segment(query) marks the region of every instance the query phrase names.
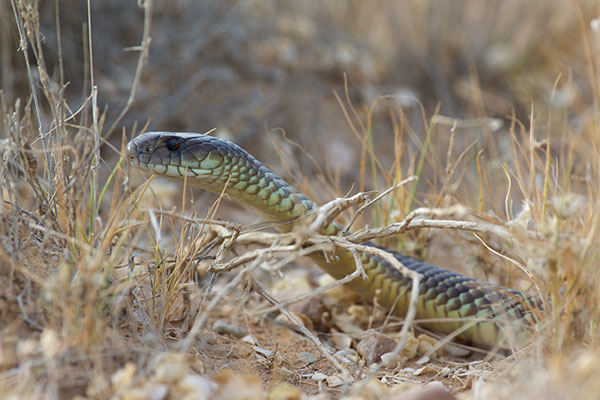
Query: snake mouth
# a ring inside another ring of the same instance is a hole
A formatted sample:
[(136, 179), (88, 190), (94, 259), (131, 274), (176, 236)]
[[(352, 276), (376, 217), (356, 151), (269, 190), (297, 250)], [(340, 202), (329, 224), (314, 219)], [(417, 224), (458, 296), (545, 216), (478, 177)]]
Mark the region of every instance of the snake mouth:
[(138, 168), (144, 171), (165, 177), (183, 180), (186, 176), (191, 177), (200, 177), (204, 175), (210, 175), (211, 171), (194, 168), (174, 164), (156, 163), (148, 162), (144, 161), (140, 158), (131, 157), (132, 162), (137, 165)]
[[(147, 154), (147, 151), (140, 151), (139, 140), (134, 139), (127, 144), (126, 151), (126, 155), (130, 162), (135, 165), (141, 170), (162, 175), (166, 175), (167, 166), (163, 163), (152, 163), (148, 161), (144, 161), (143, 158), (151, 159), (151, 154)], [(147, 145), (145, 150), (149, 150), (148, 145)]]

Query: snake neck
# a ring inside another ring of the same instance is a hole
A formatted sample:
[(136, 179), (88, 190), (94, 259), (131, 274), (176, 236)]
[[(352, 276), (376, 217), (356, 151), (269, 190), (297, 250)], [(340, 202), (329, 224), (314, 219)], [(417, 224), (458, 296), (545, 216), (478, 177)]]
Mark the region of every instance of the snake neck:
[[(315, 212), (317, 208), (316, 204), (305, 195), (282, 179), (248, 153), (231, 154), (231, 150), (226, 153), (210, 152), (202, 164), (212, 159), (213, 165), (208, 166), (209, 175), (200, 180), (191, 180), (198, 183), (203, 188), (218, 193), (223, 192), (229, 196), (246, 204), (258, 212), (266, 219), (277, 223), (276, 229), (282, 232), (289, 232), (297, 221)], [(327, 229), (329, 234), (337, 229), (332, 227)]]
[[(317, 211), (318, 206), (304, 194), (279, 177), (248, 153), (231, 154), (231, 150), (225, 154), (217, 154), (209, 153), (201, 165), (212, 160), (213, 165), (208, 165), (206, 170), (211, 172), (209, 176), (205, 176), (200, 180), (191, 180), (204, 189), (218, 193), (223, 192), (232, 198), (241, 201), (259, 213), (266, 219), (277, 223), (274, 227), (281, 232), (289, 232), (305, 217), (310, 217)], [(338, 223), (332, 221), (318, 232), (324, 235), (340, 235), (343, 229)], [(193, 170), (199, 172), (198, 167)]]

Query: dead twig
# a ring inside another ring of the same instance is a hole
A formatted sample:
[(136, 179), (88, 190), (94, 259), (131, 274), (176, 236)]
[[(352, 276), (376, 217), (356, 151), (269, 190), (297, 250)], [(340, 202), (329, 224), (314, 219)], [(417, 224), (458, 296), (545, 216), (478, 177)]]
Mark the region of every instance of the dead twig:
[(375, 192), (362, 192), (348, 198), (339, 198), (329, 202), (320, 207), (319, 208), (316, 216), (308, 228), (308, 232), (317, 232), (326, 227), (341, 213), (345, 210), (355, 205), (367, 202), (369, 202), (373, 196)]
[(302, 322), (267, 292), (253, 279), (252, 281), (253, 287), (257, 293), (263, 297), (273, 305), (278, 310), (284, 315), (307, 337), (318, 347), (321, 352), (342, 374), (343, 379), (349, 382), (352, 378), (352, 377), (348, 370), (342, 366), (342, 365), (313, 333), (305, 327)]
[[(352, 250), (356, 265), (356, 270), (352, 273), (344, 277), (326, 285), (297, 296), (285, 300), (280, 302), (281, 305), (286, 306), (309, 298), (328, 291), (332, 289), (343, 285), (359, 277), (359, 276), (366, 280), (366, 275), (360, 255), (356, 250)], [(271, 313), (279, 308), (275, 306), (270, 307), (257, 311), (257, 314), (261, 315)]]
[(223, 289), (216, 294), (211, 300), (203, 311), (198, 313), (187, 336), (180, 343), (178, 347), (181, 351), (186, 352), (190, 350), (208, 317), (210, 312), (223, 298), (229, 292), (241, 282), (244, 277), (258, 267), (263, 260), (262, 258), (258, 258), (249, 266), (245, 267), (228, 282)]
[(414, 181), (418, 178), (413, 175), (390, 187), (365, 204), (359, 208), (348, 225), (346, 227), (344, 230), (344, 234), (348, 232), (353, 224), (361, 213), (369, 207), (393, 191), (400, 187), (405, 185), (410, 182)]

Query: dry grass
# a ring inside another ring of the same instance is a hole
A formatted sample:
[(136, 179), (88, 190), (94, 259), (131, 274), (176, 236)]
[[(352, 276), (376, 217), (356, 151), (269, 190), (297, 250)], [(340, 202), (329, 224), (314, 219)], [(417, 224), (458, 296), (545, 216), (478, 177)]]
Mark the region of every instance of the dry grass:
[[(543, 10), (515, 0), (484, 5), (468, 0), (460, 7), (422, 2), (323, 2), (320, 8), (289, 2), (145, 2), (145, 10), (113, 1), (87, 10), (84, 2), (68, 9), (62, 5), (15, 0), (0, 7), (1, 111), (0, 222), (0, 392), (16, 398), (301, 398), (395, 398), (409, 387), (438, 381), (464, 399), (595, 397), (598, 392), (599, 251), (600, 235), (600, 87), (598, 80), (600, 34), (590, 22), (600, 11), (594, 2), (555, 2)], [(201, 131), (216, 124), (220, 136), (240, 131), (236, 139), (316, 199), (324, 202), (351, 193), (394, 188), (364, 209), (359, 208), (373, 196), (359, 196), (349, 203), (331, 202), (331, 211), (356, 232), (336, 244), (353, 248), (367, 239), (482, 279), (542, 295), (549, 300), (535, 342), (505, 358), (479, 352), (460, 355), (435, 350), (438, 342), (426, 336), (399, 335), (402, 324), (375, 306), (362, 304), (339, 284), (325, 278), (301, 256), (329, 245), (308, 230), (278, 236), (226, 200), (155, 180), (145, 181), (123, 161), (123, 146), (150, 118), (157, 129)], [(358, 350), (375, 330), (391, 338), (386, 366)], [(397, 358), (388, 355), (398, 341), (403, 345)], [(264, 127), (283, 125), (290, 135)], [(122, 48), (142, 43), (124, 55)], [(123, 11), (112, 19), (113, 6)], [(245, 224), (218, 222), (216, 217)]]

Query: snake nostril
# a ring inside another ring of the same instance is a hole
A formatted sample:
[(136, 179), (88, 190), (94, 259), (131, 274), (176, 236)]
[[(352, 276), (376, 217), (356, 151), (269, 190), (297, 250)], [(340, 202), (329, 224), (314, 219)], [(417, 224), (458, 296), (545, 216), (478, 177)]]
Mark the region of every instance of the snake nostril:
[(154, 150), (154, 146), (150, 144), (149, 144), (145, 147), (145, 151), (148, 152), (153, 152)]

